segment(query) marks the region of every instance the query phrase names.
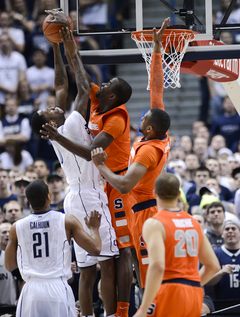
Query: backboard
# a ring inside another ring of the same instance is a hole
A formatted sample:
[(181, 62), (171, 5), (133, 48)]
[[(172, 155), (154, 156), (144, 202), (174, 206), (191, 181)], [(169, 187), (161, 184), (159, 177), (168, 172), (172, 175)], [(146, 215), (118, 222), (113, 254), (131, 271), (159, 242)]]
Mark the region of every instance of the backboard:
[[(195, 37), (196, 40), (211, 40), (214, 36), (219, 36), (219, 31), (228, 30), (236, 32), (240, 29), (240, 25), (226, 23), (223, 19), (223, 25), (216, 24), (212, 17), (213, 13), (221, 10), (221, 1), (213, 0), (139, 0), (129, 0), (127, 1), (110, 1), (110, 5), (108, 23), (103, 27), (96, 31), (83, 29), (79, 22), (75, 34), (82, 36), (95, 36), (102, 37), (104, 45), (99, 49), (95, 50), (85, 50), (81, 52), (84, 63), (91, 64), (109, 64), (132, 63), (138, 63), (143, 61), (139, 52), (134, 44), (130, 39), (131, 35), (131, 31), (137, 30), (150, 29), (154, 27), (160, 27), (161, 23), (167, 16), (171, 16), (171, 24), (180, 24), (185, 25), (189, 28), (199, 32)], [(239, 58), (240, 43), (233, 45), (225, 45), (224, 47), (208, 46), (189, 47), (184, 57), (183, 61), (207, 60), (217, 59), (234, 58)], [(117, 9), (125, 11), (122, 15), (123, 19), (119, 23), (112, 17)], [(68, 0), (60, 0), (62, 9), (63, 8), (66, 14), (69, 12)], [(223, 2), (229, 2), (229, 13), (233, 10), (237, 0), (226, 0)], [(81, 6), (81, 1), (76, 1), (76, 6), (80, 17), (82, 13)], [(130, 7), (135, 9), (135, 15), (127, 16), (130, 9)], [(118, 2), (123, 3), (123, 7), (117, 8), (116, 6)], [(124, 47), (118, 47), (118, 43), (124, 41)], [(115, 41), (111, 42), (110, 37), (115, 38)], [(154, 3), (154, 12), (151, 8)]]
[[(172, 24), (180, 24), (195, 31), (195, 43), (189, 45), (183, 59), (181, 66), (181, 72), (196, 74), (202, 69), (201, 65), (194, 73), (192, 65), (196, 62), (209, 60), (213, 69), (209, 66), (207, 70), (199, 75), (206, 76), (207, 73), (211, 79), (222, 82), (224, 78), (223, 85), (239, 113), (240, 113), (240, 101), (237, 97), (240, 93), (239, 67), (240, 35), (240, 9), (236, 9), (237, 4), (237, 0), (127, 0), (123, 1), (110, 1), (111, 5), (115, 5), (119, 3), (126, 5), (126, 12), (136, 12), (130, 16), (123, 16), (120, 24), (115, 18), (115, 27), (108, 23), (97, 31), (87, 31), (77, 25), (75, 36), (100, 38), (105, 44), (100, 48), (94, 50), (90, 49), (80, 50), (84, 64), (103, 64), (112, 65), (144, 62), (141, 54), (131, 39), (131, 31), (145, 29), (159, 28), (163, 20), (170, 15)], [(234, 46), (230, 40), (226, 45), (218, 45), (214, 40), (219, 40), (222, 31), (227, 31), (234, 32), (235, 40)], [(60, 0), (62, 9), (68, 14), (68, 0)], [(221, 12), (223, 2), (225, 5), (224, 14), (218, 14), (217, 19), (213, 12)], [(81, 12), (81, 0), (76, 0), (77, 12)], [(230, 68), (230, 73), (234, 68), (235, 74), (229, 79), (228, 72)], [(236, 20), (232, 19), (232, 16), (238, 16)], [(115, 8), (110, 7), (110, 12)], [(115, 41), (111, 41), (114, 37)], [(182, 66), (187, 65), (187, 68)]]

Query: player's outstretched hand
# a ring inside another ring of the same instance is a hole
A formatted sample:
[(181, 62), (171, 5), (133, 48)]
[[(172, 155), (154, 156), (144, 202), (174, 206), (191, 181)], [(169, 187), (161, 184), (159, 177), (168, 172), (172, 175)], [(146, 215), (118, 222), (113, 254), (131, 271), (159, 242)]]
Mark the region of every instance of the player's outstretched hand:
[(98, 211), (94, 210), (95, 211), (91, 211), (89, 219), (88, 220), (86, 216), (84, 219), (86, 224), (89, 229), (98, 229), (100, 227), (101, 221), (101, 215)]
[(69, 27), (70, 25), (65, 13), (64, 12), (59, 10), (60, 9), (54, 9), (52, 10), (46, 10), (44, 11), (53, 17), (45, 22), (47, 22), (47, 23), (60, 25), (64, 27)]
[(65, 49), (67, 53), (71, 56), (75, 56), (73, 55), (77, 54), (77, 46), (75, 41), (71, 30), (68, 27), (64, 28), (63, 26), (62, 30), (59, 31), (60, 33), (61, 38), (64, 44)]
[(42, 126), (44, 130), (40, 130), (41, 135), (41, 139), (42, 138), (46, 140), (57, 140), (59, 136), (59, 134), (57, 130), (57, 127), (53, 124), (52, 124), (49, 122)]
[(96, 166), (97, 168), (100, 165), (104, 165), (106, 161), (108, 156), (107, 155), (105, 151), (101, 147), (99, 148), (93, 149), (91, 152), (91, 157), (93, 162)]
[(156, 28), (153, 28), (153, 40), (155, 44), (160, 43), (165, 30), (167, 27), (170, 21), (170, 17), (166, 18), (162, 24), (161, 28), (157, 31)]

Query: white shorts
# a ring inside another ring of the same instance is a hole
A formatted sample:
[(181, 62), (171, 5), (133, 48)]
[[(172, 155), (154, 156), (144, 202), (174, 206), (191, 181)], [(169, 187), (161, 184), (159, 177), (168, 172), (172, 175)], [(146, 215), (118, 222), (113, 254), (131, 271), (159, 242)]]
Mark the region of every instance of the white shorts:
[(71, 288), (68, 284), (66, 279), (57, 278), (55, 279), (30, 278), (30, 279), (24, 286), (21, 292), (17, 307), (16, 317), (50, 317), (54, 316), (63, 317), (76, 317), (75, 305), (75, 301), (73, 293)]
[(78, 267), (83, 268), (92, 266), (98, 263), (98, 261), (103, 261), (108, 259), (119, 255), (115, 231), (112, 225), (110, 212), (108, 208), (108, 202), (106, 194), (99, 188), (94, 189), (85, 187), (85, 189), (81, 188), (81, 191), (71, 189), (67, 195), (64, 200), (64, 209), (67, 214), (71, 214), (78, 218), (87, 232), (90, 233), (88, 228), (85, 223), (84, 218), (90, 215), (90, 212), (94, 210), (98, 211), (102, 214), (101, 223), (99, 230), (100, 235), (102, 242), (102, 248), (99, 257), (91, 256), (83, 249), (77, 245), (74, 240), (74, 245), (77, 262)]

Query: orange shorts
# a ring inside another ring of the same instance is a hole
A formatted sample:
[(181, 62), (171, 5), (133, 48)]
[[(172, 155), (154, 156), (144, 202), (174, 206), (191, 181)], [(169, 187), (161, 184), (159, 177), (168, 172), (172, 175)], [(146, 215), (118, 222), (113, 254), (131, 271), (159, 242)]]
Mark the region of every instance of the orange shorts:
[(133, 246), (133, 242), (129, 227), (130, 221), (130, 214), (131, 210), (130, 203), (129, 194), (122, 194), (117, 190), (111, 186), (107, 181), (104, 189), (108, 197), (109, 205), (109, 209), (111, 214), (112, 220), (112, 225), (115, 230), (119, 249)]
[(143, 289), (145, 286), (146, 273), (147, 271), (149, 261), (148, 260), (148, 254), (145, 242), (144, 241), (142, 235), (142, 228), (145, 221), (149, 218), (155, 215), (157, 211), (157, 206), (153, 206), (139, 211), (138, 211), (133, 214), (132, 219), (133, 219), (131, 224), (132, 228), (131, 230), (133, 238), (133, 243), (136, 250), (136, 252), (139, 264), (139, 268), (141, 280), (141, 285)]
[(175, 316), (182, 317), (200, 317), (202, 308), (203, 298), (203, 291), (202, 287), (196, 287), (188, 285), (177, 283), (166, 283), (162, 284), (155, 298), (148, 311), (147, 315), (154, 317), (171, 317)]

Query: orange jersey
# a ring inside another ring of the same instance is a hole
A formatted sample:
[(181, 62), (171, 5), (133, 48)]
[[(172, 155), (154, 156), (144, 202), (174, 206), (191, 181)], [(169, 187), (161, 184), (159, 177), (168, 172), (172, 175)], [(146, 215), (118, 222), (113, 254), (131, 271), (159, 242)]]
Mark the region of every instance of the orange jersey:
[(198, 222), (187, 213), (184, 211), (176, 211), (162, 210), (155, 214), (153, 218), (160, 220), (163, 224), (166, 232), (165, 247), (165, 270), (163, 278), (163, 281), (180, 278), (183, 279), (200, 282), (200, 278), (198, 268), (199, 252), (202, 240), (202, 231)]
[(91, 132), (96, 136), (100, 132), (102, 131), (111, 135), (114, 139), (112, 142), (105, 150), (108, 156), (108, 158), (106, 162), (106, 166), (114, 172), (121, 171), (128, 167), (130, 148), (130, 138), (129, 134), (130, 130), (130, 121), (128, 113), (124, 104), (104, 113), (99, 113), (99, 105), (100, 103), (96, 96), (97, 91), (100, 89), (97, 85), (91, 87), (90, 99), (91, 97), (91, 109), (89, 122), (88, 127)]
[(166, 170), (170, 148), (170, 139), (167, 133), (163, 139), (158, 139), (146, 140), (143, 138), (135, 142), (133, 146), (131, 151), (130, 162), (132, 164), (136, 162), (140, 163), (147, 167), (147, 170), (145, 174), (142, 178), (131, 191), (132, 201), (132, 205), (145, 201), (152, 199), (155, 199), (153, 195), (154, 184), (156, 179), (162, 172)]

